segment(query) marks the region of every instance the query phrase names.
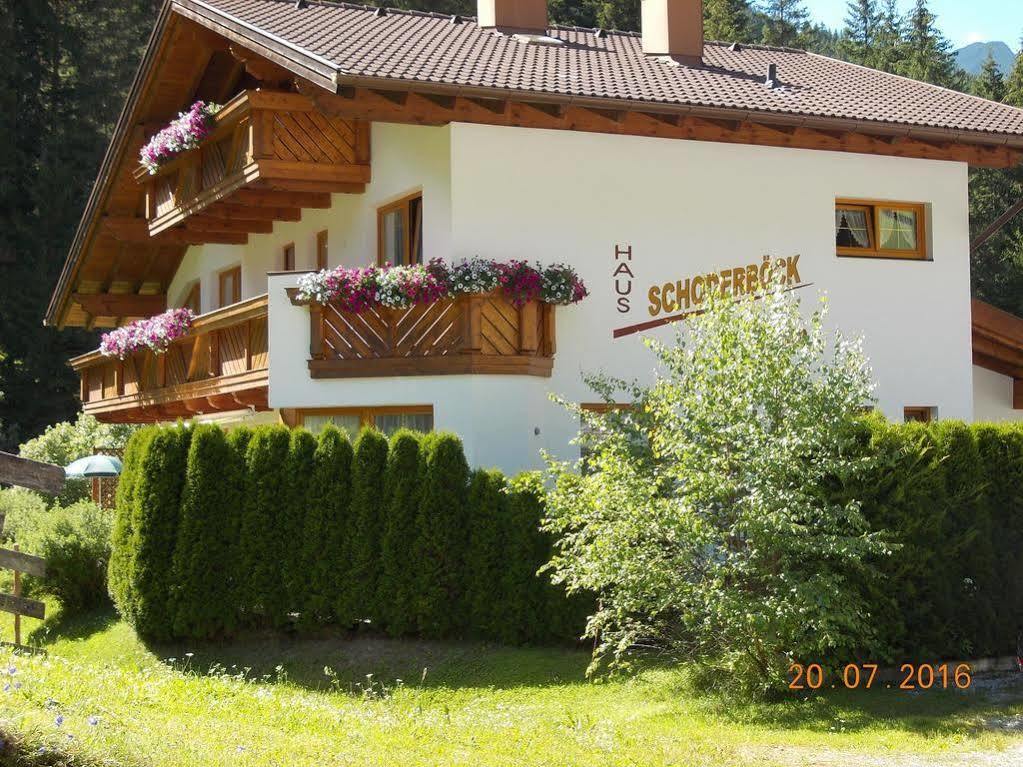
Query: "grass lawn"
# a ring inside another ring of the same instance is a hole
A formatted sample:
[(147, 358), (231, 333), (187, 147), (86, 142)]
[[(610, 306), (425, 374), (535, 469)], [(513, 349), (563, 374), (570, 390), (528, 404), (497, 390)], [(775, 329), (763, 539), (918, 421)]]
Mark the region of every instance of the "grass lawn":
[(1023, 737), (1009, 731), (1023, 720), (1023, 685), (998, 696), (941, 692), (913, 695), (882, 690), (837, 693), (770, 705), (727, 706), (718, 699), (685, 694), (679, 670), (653, 669), (631, 678), (594, 684), (583, 679), (588, 655), (570, 650), (507, 649), (477, 644), (255, 637), (227, 646), (145, 647), (125, 624), (106, 612), (63, 624), (53, 621), (35, 634), (48, 651), (44, 656), (14, 656), (0, 649), (0, 670), (15, 669), (10, 689), (0, 692), (0, 729), (9, 740), (0, 752), (0, 765), (107, 765), (295, 767), (333, 765), (553, 765), (635, 765), (850, 764), (1013, 764), (1023, 757)]

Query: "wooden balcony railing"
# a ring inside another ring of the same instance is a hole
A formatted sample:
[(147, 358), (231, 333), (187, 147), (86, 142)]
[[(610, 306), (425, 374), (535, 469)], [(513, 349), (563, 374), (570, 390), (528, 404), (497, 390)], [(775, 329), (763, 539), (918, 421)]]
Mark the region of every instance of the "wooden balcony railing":
[[(199, 147), (177, 156), (152, 175), (141, 165), (135, 171), (135, 179), (146, 187), (146, 218), (151, 236), (180, 225), (194, 235), (208, 234), (211, 241), (234, 241), (231, 237), (244, 239), (249, 233), (269, 233), (274, 220), (298, 220), (301, 207), (326, 207), (330, 197), (321, 193), (361, 191), (370, 178), (368, 124), (320, 114), (310, 100), (301, 94), (266, 91), (245, 91), (227, 103), (215, 117), (215, 128)], [(261, 191), (255, 195), (235, 195), (243, 187)]]
[(81, 376), (80, 394), (84, 411), (106, 422), (144, 423), (252, 407), (262, 411), (268, 408), (268, 332), (267, 299), (264, 295), (198, 317), (194, 322), (190, 334), (174, 342), (165, 354), (157, 354), (148, 350), (138, 352), (124, 360), (105, 357), (97, 351), (73, 359), (70, 364)]
[[(502, 293), (465, 295), (403, 310), (380, 307), (360, 313), (347, 312), (334, 305), (310, 304), (311, 342), (309, 368), (313, 378), (333, 378), (467, 374), (489, 374), (551, 376), (555, 351), (555, 306), (537, 301), (516, 308)], [(289, 289), (292, 302), (301, 305), (296, 289)]]

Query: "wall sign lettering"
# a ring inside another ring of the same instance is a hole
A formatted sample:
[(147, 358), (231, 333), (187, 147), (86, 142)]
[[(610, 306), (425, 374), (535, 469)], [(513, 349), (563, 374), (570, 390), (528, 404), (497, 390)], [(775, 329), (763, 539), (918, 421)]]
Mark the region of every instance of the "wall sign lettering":
[(614, 290), (618, 297), (616, 301), (617, 311), (622, 314), (628, 314), (631, 310), (631, 294), (635, 277), (630, 266), (633, 255), (631, 245), (616, 245), (614, 256), (616, 267), (613, 273)]

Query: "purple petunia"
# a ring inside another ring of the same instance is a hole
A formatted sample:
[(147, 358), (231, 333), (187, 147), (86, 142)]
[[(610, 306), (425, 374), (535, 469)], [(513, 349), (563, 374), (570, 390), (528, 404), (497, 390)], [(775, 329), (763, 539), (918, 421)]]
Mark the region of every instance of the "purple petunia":
[(146, 320), (141, 320), (116, 329), (103, 335), (101, 340), (100, 351), (104, 356), (115, 357), (122, 360), (138, 350), (149, 349), (158, 354), (166, 352), (172, 342), (186, 335), (190, 332), (195, 315), (189, 308), (171, 310)]
[(187, 112), (183, 112), (165, 128), (152, 137), (140, 152), (140, 162), (151, 175), (156, 173), (159, 167), (180, 153), (197, 147), (210, 133), (215, 125), (214, 115), (221, 109), (219, 105), (197, 101)]

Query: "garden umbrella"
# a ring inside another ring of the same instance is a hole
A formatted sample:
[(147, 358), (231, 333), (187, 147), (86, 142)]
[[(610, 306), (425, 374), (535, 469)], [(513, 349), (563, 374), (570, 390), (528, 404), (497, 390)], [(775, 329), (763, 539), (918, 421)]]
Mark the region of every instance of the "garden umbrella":
[(75, 461), (66, 467), (65, 472), (67, 477), (74, 478), (115, 477), (121, 473), (122, 467), (121, 461), (114, 456), (100, 455), (93, 455)]

